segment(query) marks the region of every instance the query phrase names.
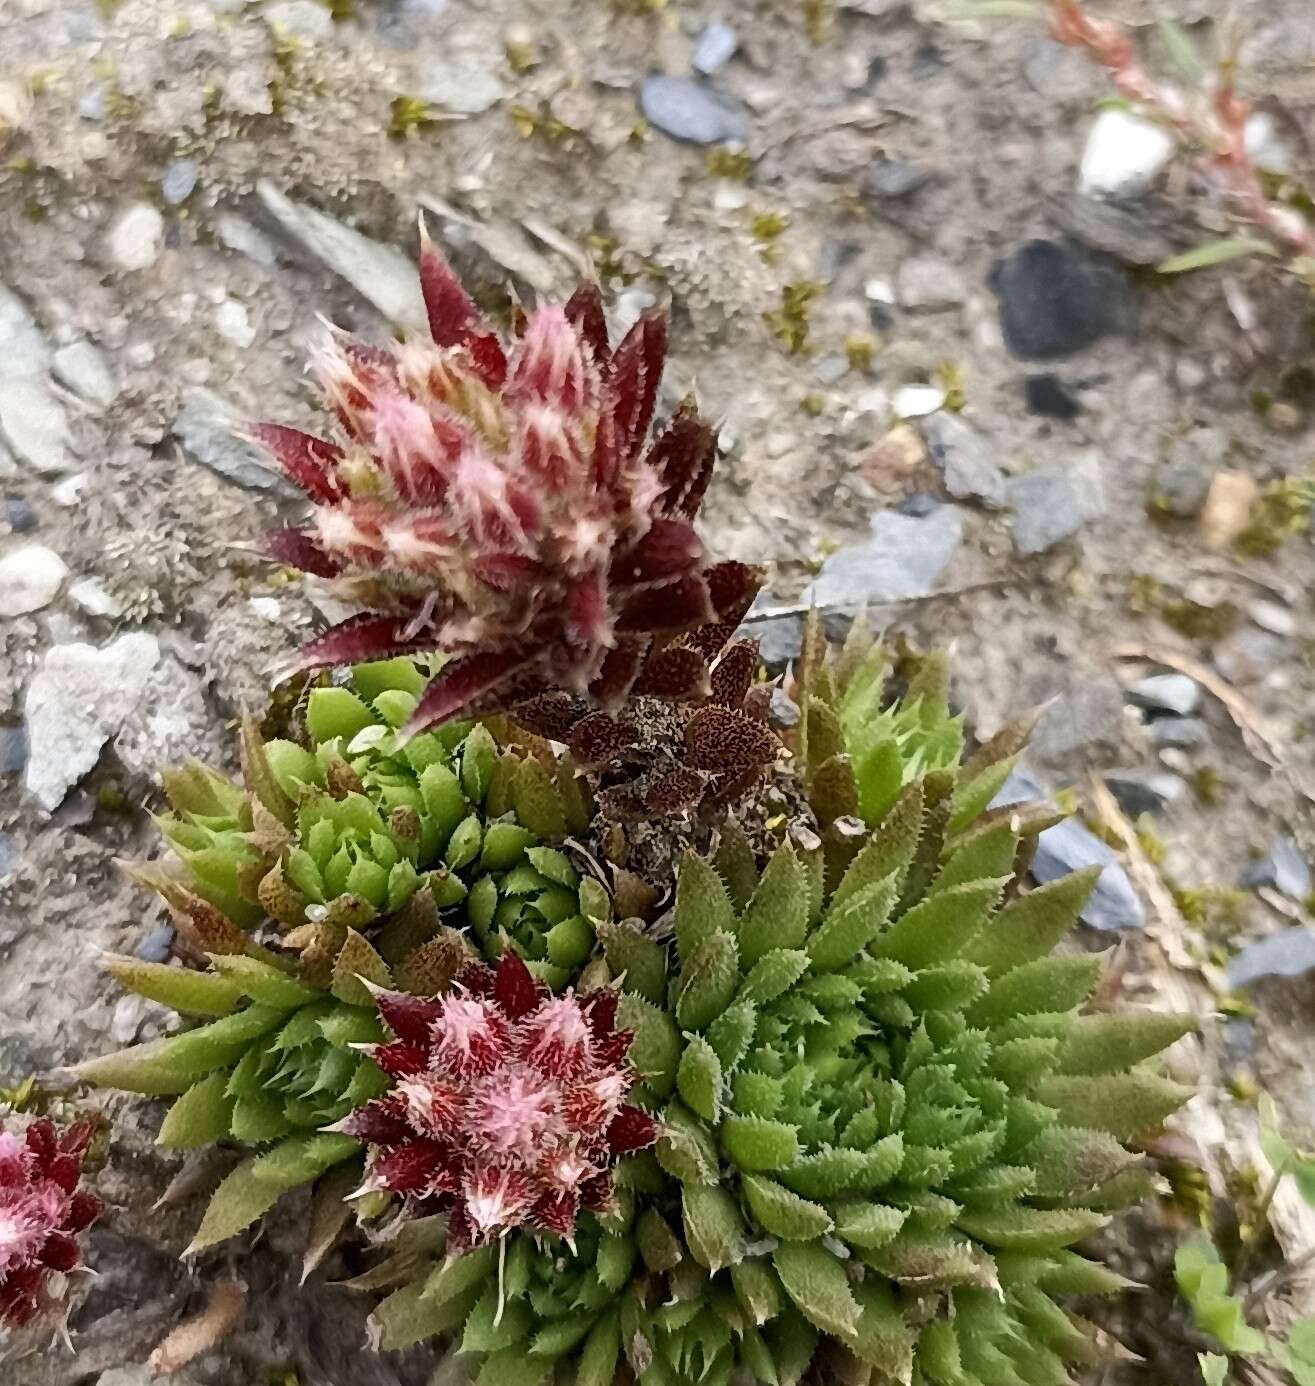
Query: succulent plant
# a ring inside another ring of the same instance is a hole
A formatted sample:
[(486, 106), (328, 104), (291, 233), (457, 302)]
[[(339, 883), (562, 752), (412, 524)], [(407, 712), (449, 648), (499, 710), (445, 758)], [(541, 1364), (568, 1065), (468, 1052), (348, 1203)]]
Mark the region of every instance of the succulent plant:
[(1190, 1095), (1146, 1062), (1192, 1027), (1180, 1016), (1106, 1014), (1084, 1009), (1102, 971), (1100, 956), (1055, 953), (1095, 882), (1083, 872), (1024, 894), (1017, 880), (1029, 837), (1048, 821), (1027, 809), (981, 812), (1010, 765), (1021, 732), (1014, 728), (958, 767), (961, 743), (932, 668), (899, 705), (885, 706), (877, 690), (878, 656), (857, 637), (837, 661), (805, 651), (805, 731), (815, 793), (830, 794), (844, 766), (859, 780), (887, 740), (917, 764), (885, 777), (894, 793), (873, 826), (852, 814), (818, 813), (822, 836), (798, 827), (759, 872), (742, 836), (728, 832), (715, 868), (691, 855), (680, 870), (672, 922), (674, 948), (638, 930), (609, 962), (625, 990), (616, 1022), (635, 1034), (628, 1056), (640, 1075), (631, 1097), (659, 1120), (659, 1145), (617, 1165), (617, 1204), (583, 1219), (575, 1251), (519, 1230), (507, 1234), (501, 1291), (495, 1261), (451, 1259), (380, 1306), (377, 1329), (384, 1346), (463, 1326), (462, 1348), (485, 1356), (481, 1385), (546, 1381), (556, 1362), (571, 1361), (581, 1386), (606, 1386), (627, 1368), (643, 1386), (695, 1381), (723, 1386), (736, 1371), (771, 1386), (810, 1380), (926, 1386), (998, 1386), (1071, 1381), (1068, 1363), (1099, 1360), (1102, 1336), (1053, 1297), (1114, 1291), (1125, 1282), (1072, 1249), (1149, 1186), (1132, 1148)]
[(615, 349), (610, 348), (599, 290), (584, 284), (564, 306), (544, 304), (519, 321), (517, 339), (504, 346), (434, 247), (422, 237), (420, 277), (433, 340), (411, 339), (379, 348), (336, 333), (312, 362), (335, 425), (331, 440), (268, 424), (251, 431), (314, 504), (310, 524), (269, 536), (270, 555), (335, 583), (365, 610), (312, 642), (302, 654), (310, 667), (437, 650), (456, 656), (429, 685), (407, 726), (415, 731), (463, 714), (486, 714), (558, 686), (614, 709), (641, 678), (681, 696), (707, 686), (707, 661), (692, 644), (678, 660), (666, 654), (673, 638), (710, 627), (715, 654), (745, 612), (761, 581), (758, 571), (738, 563), (711, 564), (692, 525), (717, 457), (714, 431), (688, 403), (649, 441), (666, 349), (666, 316), (646, 313)]
[(581, 1208), (603, 1209), (612, 1199), (611, 1170), (618, 1157), (653, 1145), (658, 1135), (653, 1117), (625, 1100), (638, 1075), (624, 1061), (633, 1036), (615, 1027), (617, 993), (598, 990), (582, 1001), (570, 993), (556, 997), (535, 981), (516, 952), (508, 952), (494, 969), (477, 963), (462, 970), (455, 988), (439, 1000), (381, 991), (375, 1000), (395, 1039), (372, 1050), (374, 1061), (394, 1081), (385, 1095), (349, 1114), (337, 1129), (371, 1144), (365, 1191), (385, 1190), (405, 1197), (413, 1213), (448, 1213), (447, 1246), (451, 1254), (490, 1242), (519, 1227), (570, 1240)]
[(350, 687), (317, 687), (306, 701), (307, 746), (288, 740), (263, 741), (250, 724), (242, 732), (245, 788), (196, 763), (164, 776), (173, 812), (157, 820), (177, 859), (176, 870), (156, 863), (134, 865), (132, 873), (166, 897), (188, 938), (200, 952), (273, 956), (253, 945), (246, 931), (268, 917), (281, 929), (281, 946), (301, 951), (303, 980), (328, 988), (350, 968), (380, 985), (426, 985), (427, 951), (439, 932), (439, 912), (460, 906), (487, 956), (496, 960), (508, 939), (546, 979), (560, 985), (594, 948), (594, 924), (610, 916), (607, 890), (551, 844), (585, 828), (591, 815), (587, 793), (570, 763), (497, 743), (484, 725), (454, 724), (401, 741), (398, 731), (424, 693), (426, 677), (410, 659), (357, 665)]
[(175, 1099), (161, 1126), (157, 1142), (168, 1149), (191, 1150), (225, 1139), (258, 1149), (224, 1179), (213, 1195), (191, 1249), (199, 1249), (237, 1233), (264, 1214), (282, 1194), (361, 1154), (358, 1140), (325, 1129), (384, 1090), (389, 1080), (357, 1046), (377, 1043), (384, 1036), (373, 1004), (352, 1005), (304, 984), (277, 966), (245, 955), (215, 955), (206, 973), (125, 957), (109, 957), (107, 967), (124, 988), (171, 1007), (187, 1018), (205, 1020), (195, 1028), (88, 1061), (72, 1070), (77, 1077), (96, 1086)]
[(0, 1125), (0, 1337), (59, 1313), (66, 1298), (68, 1279), (84, 1266), (79, 1236), (100, 1216), (102, 1205), (96, 1196), (80, 1187), (84, 1158), (96, 1128), (92, 1121), (77, 1122), (61, 1133), (50, 1119), (33, 1120), (22, 1133)]

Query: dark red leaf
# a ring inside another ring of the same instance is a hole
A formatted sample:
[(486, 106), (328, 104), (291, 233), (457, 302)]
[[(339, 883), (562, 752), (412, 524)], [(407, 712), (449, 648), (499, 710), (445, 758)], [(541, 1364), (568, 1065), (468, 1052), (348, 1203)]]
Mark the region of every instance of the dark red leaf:
[(467, 346), (479, 374), (491, 388), (499, 388), (506, 376), (506, 357), (496, 335), (480, 330), (484, 324), (478, 309), (447, 262), (421, 229), (420, 281), (431, 333), (436, 344), (442, 347)]
[(664, 311), (654, 310), (643, 314), (618, 346), (611, 359), (606, 379), (612, 398), (611, 414), (617, 426), (616, 446), (619, 458), (624, 461), (636, 455), (648, 431), (656, 402), (665, 359), (667, 340), (667, 318)]
[(430, 1195), (436, 1192), (454, 1193), (461, 1187), (455, 1170), (453, 1152), (447, 1147), (435, 1142), (416, 1141), (387, 1152), (374, 1161), (370, 1173), (383, 1187), (397, 1193)]
[(496, 591), (504, 593), (531, 590), (544, 575), (543, 565), (531, 558), (513, 553), (487, 554), (476, 561), (474, 568), (477, 577)]
[(728, 560), (706, 570), (705, 576), (717, 621), (738, 626), (751, 606), (765, 578), (761, 568)]
[(677, 633), (703, 625), (714, 617), (706, 582), (700, 577), (690, 576), (658, 588), (649, 588), (632, 594), (623, 605), (617, 623), (620, 632)]
[(289, 527), (266, 532), (262, 545), (266, 554), (275, 561), (325, 579), (331, 579), (341, 574), (344, 564), (323, 550), (309, 530)]
[(748, 640), (738, 641), (727, 648), (713, 667), (711, 678), (712, 700), (725, 707), (739, 708), (751, 686), (758, 662), (758, 648), (756, 642)]
[(29, 1151), (35, 1159), (39, 1168), (43, 1173), (58, 1153), (59, 1149), (55, 1125), (48, 1119), (42, 1118), (30, 1123), (25, 1133), (25, 1142)]
[(606, 1171), (585, 1182), (581, 1188), (581, 1201), (584, 1207), (593, 1212), (602, 1212), (608, 1209), (612, 1202), (613, 1194), (613, 1182), (611, 1173)]
[(581, 1004), (593, 1036), (598, 1039), (613, 1033), (619, 1004), (619, 993), (609, 987), (591, 993), (584, 997)]
[(762, 780), (763, 766), (751, 766), (739, 771), (713, 777), (706, 790), (702, 806), (706, 810), (715, 809), (736, 802), (747, 794)]
[(579, 1197), (575, 1192), (553, 1191), (542, 1194), (536, 1201), (531, 1211), (531, 1220), (544, 1230), (564, 1239), (569, 1238), (574, 1228), (579, 1205)]
[(536, 1009), (540, 1000), (539, 988), (524, 962), (514, 948), (507, 948), (497, 966), (494, 977), (493, 998), (502, 1011), (513, 1021), (518, 1020)]
[(448, 721), (464, 713), (489, 704), (500, 692), (507, 689), (515, 676), (526, 667), (525, 655), (515, 650), (495, 650), (461, 657), (444, 666), (429, 684), (404, 731), (407, 737)]
[(707, 663), (697, 651), (684, 646), (670, 646), (650, 656), (632, 690), (636, 696), (649, 696), (671, 701), (696, 701), (707, 697), (711, 688)]
[(303, 647), (297, 667), (304, 669), (382, 659), (434, 649), (435, 639), (432, 631), (407, 637), (408, 618), (361, 613), (333, 627)]
[(463, 966), (454, 981), (457, 986), (478, 997), (488, 997), (493, 994), (494, 980), (494, 970), (482, 963), (472, 961)]
[(72, 1272), (79, 1264), (81, 1260), (80, 1248), (74, 1237), (60, 1232), (56, 1232), (47, 1237), (39, 1253), (41, 1263), (49, 1269), (64, 1273)]
[(638, 737), (634, 726), (617, 721), (606, 713), (596, 712), (583, 719), (571, 734), (568, 744), (573, 756), (583, 770), (596, 769), (609, 764), (623, 751), (636, 744)]
[(50, 1160), (45, 1169), (46, 1177), (70, 1195), (76, 1190), (81, 1174), (81, 1156), (60, 1153)]
[(632, 590), (669, 583), (699, 571), (704, 557), (703, 545), (693, 527), (685, 520), (658, 518), (636, 544), (613, 558), (609, 568), (609, 577), (614, 587), (624, 590)]
[(636, 1107), (627, 1105), (622, 1107), (607, 1129), (606, 1139), (609, 1150), (616, 1155), (626, 1154), (647, 1148), (656, 1143), (658, 1135), (656, 1122), (650, 1114)]
[(296, 429), (272, 423), (260, 423), (252, 426), (249, 431), (251, 438), (263, 447), (277, 460), (287, 477), (316, 503), (332, 504), (344, 498), (345, 493), (336, 476), (335, 465), (342, 457), (342, 450), (334, 444)]
[(381, 1017), (396, 1038), (407, 1043), (423, 1045), (429, 1043), (431, 1027), (442, 1014), (440, 1002), (395, 991), (384, 991), (375, 995), (375, 1003)]
[(98, 1219), (103, 1209), (102, 1201), (94, 1195), (84, 1190), (80, 1190), (73, 1195), (63, 1222), (63, 1230), (73, 1234), (83, 1231)]
[(394, 1110), (390, 1101), (368, 1103), (352, 1111), (335, 1129), (364, 1143), (388, 1147), (398, 1146), (414, 1140), (415, 1134), (406, 1121)]
[(689, 763), (700, 770), (715, 772), (738, 771), (747, 767), (764, 765), (774, 758), (779, 742), (769, 728), (737, 711), (713, 705), (701, 709), (686, 726), (686, 741)]
[(609, 348), (608, 333), (601, 292), (597, 283), (583, 282), (578, 286), (565, 305), (564, 311), (567, 318), (578, 330), (582, 338), (593, 354), (595, 361), (601, 366), (607, 361)]
[(620, 1030), (595, 1038), (595, 1056), (600, 1063), (613, 1064), (620, 1064), (627, 1054), (634, 1039), (634, 1031)]
[(716, 457), (716, 434), (711, 425), (697, 414), (691, 402), (682, 404), (651, 448), (647, 459), (657, 472), (664, 488), (658, 506), (659, 512), (670, 516), (681, 515), (692, 520), (697, 513), (711, 477)]
[(374, 1061), (387, 1075), (395, 1079), (417, 1075), (427, 1069), (429, 1056), (427, 1047), (423, 1045), (398, 1041), (393, 1043), (376, 1045), (370, 1054)]

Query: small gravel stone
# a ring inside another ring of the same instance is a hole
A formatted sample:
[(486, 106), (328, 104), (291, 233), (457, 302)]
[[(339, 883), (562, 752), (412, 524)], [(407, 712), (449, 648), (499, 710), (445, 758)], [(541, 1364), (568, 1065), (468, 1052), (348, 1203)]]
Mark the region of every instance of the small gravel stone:
[(1121, 736), (1124, 712), (1122, 689), (1112, 677), (1087, 677), (1069, 673), (1057, 687), (1053, 684), (1028, 689), (1025, 702), (1047, 704), (1029, 743), (1029, 758), (1042, 765), (1067, 766), (1076, 752), (1085, 752), (1094, 747), (1116, 749)]
[(1158, 718), (1152, 721), (1149, 728), (1152, 742), (1157, 748), (1174, 749), (1191, 749), (1206, 744), (1209, 738), (1206, 724), (1198, 718), (1168, 716)]
[(1199, 515), (1204, 506), (1211, 482), (1211, 472), (1197, 464), (1185, 461), (1169, 463), (1161, 467), (1156, 474), (1151, 494), (1152, 503), (1161, 511), (1180, 519), (1192, 519)]
[(967, 298), (967, 286), (964, 277), (958, 268), (947, 261), (933, 256), (916, 256), (905, 260), (899, 267), (895, 288), (899, 304), (909, 310), (935, 310), (960, 306)]
[(693, 69), (706, 77), (712, 75), (734, 56), (738, 49), (738, 38), (734, 29), (722, 22), (712, 22), (705, 27), (696, 44), (692, 59)]
[(16, 871), (18, 864), (18, 846), (16, 840), (12, 835), (0, 833), (0, 881), (6, 880)]
[(62, 508), (74, 508), (80, 501), (82, 492), (90, 479), (88, 473), (80, 472), (66, 478), (52, 487), (50, 493), (52, 501)]
[(281, 31), (293, 38), (312, 43), (329, 41), (333, 36), (333, 16), (328, 6), (313, 0), (280, 0), (263, 6), (262, 17), (270, 27)]
[(123, 613), (120, 602), (105, 589), (99, 580), (93, 577), (86, 577), (70, 585), (68, 594), (70, 599), (85, 612), (91, 616), (113, 618)]
[(946, 398), (945, 391), (939, 387), (927, 385), (910, 385), (898, 389), (893, 397), (892, 406), (896, 417), (903, 419), (924, 417), (934, 413), (944, 405)]
[(1272, 888), (1292, 899), (1303, 902), (1311, 895), (1312, 885), (1311, 868), (1292, 839), (1285, 837), (1276, 840), (1265, 856), (1249, 863), (1239, 875), (1238, 884), (1242, 889)]
[(1295, 634), (1297, 626), (1296, 617), (1289, 607), (1263, 600), (1256, 600), (1249, 604), (1247, 613), (1252, 622), (1264, 630), (1280, 637), (1289, 638)]
[(799, 654), (802, 644), (803, 618), (799, 616), (784, 616), (773, 619), (754, 623), (744, 628), (744, 634), (750, 638), (757, 638), (760, 643), (760, 657), (768, 670), (781, 670)]
[(0, 617), (14, 617), (40, 610), (54, 600), (67, 573), (66, 565), (54, 551), (40, 544), (28, 544), (0, 556)]
[(877, 200), (896, 200), (909, 196), (930, 182), (936, 176), (929, 170), (885, 157), (877, 157), (869, 166), (864, 188), (868, 195)]
[(160, 180), (161, 194), (166, 203), (172, 206), (182, 205), (191, 195), (197, 186), (198, 175), (198, 166), (193, 159), (179, 159), (170, 163), (166, 168)]
[(474, 116), (492, 108), (507, 95), (507, 89), (496, 72), (497, 56), (486, 54), (456, 54), (433, 63), (427, 70), (418, 93), (426, 102), (450, 112)]
[(44, 336), (20, 299), (0, 284), (0, 456), (4, 456), (4, 445), (18, 460), (41, 474), (58, 474), (67, 470), (71, 459), (69, 427), (65, 405), (55, 392), (50, 380), (51, 350)]
[(1083, 412), (1081, 403), (1060, 378), (1052, 373), (1027, 376), (1024, 382), (1024, 397), (1027, 410), (1036, 415), (1068, 422), (1076, 418)]
[(169, 960), (175, 932), (172, 926), (166, 925), (149, 934), (140, 942), (135, 951), (137, 957), (145, 961), (162, 964)]
[(1280, 176), (1288, 176), (1294, 172), (1296, 161), (1292, 147), (1284, 137), (1274, 116), (1270, 112), (1260, 111), (1252, 114), (1246, 121), (1243, 132), (1245, 149), (1255, 167), (1262, 172)]
[(10, 531), (15, 534), (26, 534), (37, 528), (38, 516), (31, 504), (22, 498), (10, 497), (5, 500), (5, 515)]
[(976, 501), (998, 509), (1006, 503), (1005, 478), (993, 460), (991, 443), (980, 433), (956, 414), (944, 413), (928, 420), (922, 427), (932, 460), (943, 472), (947, 491), (953, 498)]
[(1098, 462), (1091, 458), (1084, 466), (1075, 465), (1065, 472), (1041, 470), (1008, 480), (1005, 487), (1006, 499), (1013, 510), (1012, 533), (1016, 550), (1025, 555), (1042, 553), (1075, 534), (1089, 521), (1103, 515), (1105, 505)]
[(262, 233), (243, 218), (233, 213), (223, 213), (216, 219), (215, 228), (220, 241), (228, 248), (246, 256), (255, 262), (267, 266), (275, 264), (277, 256), (273, 243)]
[(743, 112), (731, 99), (706, 84), (690, 78), (651, 73), (641, 84), (639, 102), (641, 113), (656, 128), (673, 138), (700, 145), (709, 145), (724, 142), (746, 143), (749, 137), (749, 127)]
[(1129, 687), (1126, 695), (1129, 702), (1150, 712), (1189, 718), (1198, 708), (1201, 701), (1201, 690), (1199, 685), (1185, 674), (1173, 672), (1149, 676), (1138, 681)]
[(1175, 148), (1174, 139), (1162, 126), (1119, 109), (1109, 109), (1098, 115), (1088, 136), (1079, 171), (1079, 190), (1083, 195), (1116, 199), (1134, 198), (1147, 192), (1172, 159)]
[(1315, 969), (1315, 932), (1301, 924), (1245, 946), (1227, 965), (1226, 972), (1229, 987), (1242, 988), (1260, 980), (1277, 977), (1288, 978), (1302, 976)]
[(93, 85), (86, 90), (79, 99), (78, 110), (80, 118), (93, 123), (103, 121), (106, 113), (106, 97), (104, 89), (99, 85)]
[(113, 403), (118, 393), (118, 386), (111, 368), (104, 354), (91, 342), (83, 340), (71, 343), (55, 352), (52, 359), (53, 373), (58, 380), (88, 403), (104, 409)]
[(849, 370), (849, 363), (847, 357), (835, 355), (820, 358), (814, 368), (817, 379), (824, 384), (833, 384), (839, 381)]
[(129, 272), (137, 272), (150, 268), (156, 261), (163, 247), (165, 226), (163, 216), (156, 208), (144, 203), (136, 203), (121, 211), (111, 225), (108, 234), (108, 247), (111, 260), (119, 268)]
[(1144, 775), (1136, 773), (1118, 772), (1103, 776), (1104, 782), (1126, 815), (1134, 819), (1145, 813), (1158, 813), (1182, 797), (1186, 787), (1184, 782), (1178, 775), (1167, 773)]
[(1128, 330), (1132, 317), (1132, 295), (1122, 272), (1077, 247), (1058, 241), (1036, 240), (1026, 243), (994, 264), (988, 281), (999, 302), (1001, 325), (1007, 348), (1014, 357), (1024, 360), (1057, 358), (1073, 354), (1105, 336)]
[(789, 730), (798, 725), (801, 716), (799, 707), (782, 688), (778, 687), (772, 689), (769, 707), (769, 719), (773, 727), (779, 730)]
[(254, 446), (237, 436), (242, 420), (241, 415), (224, 399), (204, 387), (193, 387), (183, 392), (182, 407), (173, 429), (189, 455), (224, 478), (248, 489), (277, 491), (291, 495), (290, 488), (271, 462)]
[(13, 775), (22, 771), (27, 761), (27, 736), (25, 728), (21, 726), (0, 726), (0, 775)]
[(268, 597), (252, 597), (249, 601), (249, 605), (253, 612), (265, 620), (276, 622), (281, 619), (282, 607), (279, 599)]

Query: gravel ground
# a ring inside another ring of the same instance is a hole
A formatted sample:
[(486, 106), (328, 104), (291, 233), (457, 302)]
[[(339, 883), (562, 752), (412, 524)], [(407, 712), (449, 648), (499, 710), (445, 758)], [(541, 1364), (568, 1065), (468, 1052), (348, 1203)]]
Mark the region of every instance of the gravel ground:
[[(162, 1010), (118, 995), (97, 966), (97, 950), (133, 951), (165, 922), (112, 862), (150, 849), (157, 766), (190, 755), (231, 763), (235, 715), (265, 699), (269, 669), (332, 610), (321, 594), (281, 582), (256, 558), (252, 539), (296, 504), (228, 428), (244, 418), (312, 419), (301, 366), (324, 318), (371, 335), (416, 321), (411, 265), (417, 208), (488, 307), (568, 288), (592, 264), (621, 326), (658, 300), (674, 310), (668, 406), (692, 388), (723, 427), (724, 460), (704, 513), (707, 539), (724, 553), (773, 565), (767, 608), (789, 608), (804, 591), (841, 612), (865, 601), (883, 626), (953, 650), (959, 697), (980, 736), (1023, 707), (1049, 700), (1029, 770), (1099, 820), (1090, 777), (1102, 774), (1143, 830), (1092, 948), (1120, 943), (1115, 977), (1132, 1001), (1214, 1008), (1229, 979), (1288, 970), (1251, 986), (1252, 1019), (1212, 1025), (1179, 1065), (1203, 1090), (1179, 1129), (1207, 1151), (1213, 1192), (1226, 1194), (1255, 1158), (1250, 1083), (1272, 1092), (1297, 1138), (1315, 1137), (1308, 1063), (1314, 953), (1299, 863), (1315, 848), (1315, 613), (1309, 528), (1259, 557), (1218, 541), (1256, 490), (1294, 491), (1315, 464), (1311, 297), (1267, 261), (1168, 279), (1149, 267), (1226, 226), (1222, 210), (1177, 166), (1128, 205), (1096, 203), (1075, 193), (1101, 77), (1026, 21), (952, 27), (931, 3), (860, 0), (829, 4), (470, 0), (245, 3), (241, 0), (4, 0), (0, 18), (0, 1086), (161, 1029)], [(110, 1102), (119, 1124), (103, 1183), (115, 1210), (92, 1240), (99, 1277), (74, 1322), (78, 1354), (29, 1356), (0, 1370), (16, 1386), (138, 1386), (150, 1348), (231, 1267), (249, 1283), (252, 1309), (233, 1338), (176, 1378), (195, 1383), (424, 1381), (432, 1364), (365, 1353), (359, 1300), (326, 1282), (294, 1295), (302, 1207), (275, 1218), (257, 1245), (179, 1265), (200, 1194), (150, 1210), (175, 1169), (152, 1151), (150, 1104)], [(1310, 171), (1315, 118), (1315, 21), (1305, 0), (1251, 3), (1243, 64), (1255, 92), (1273, 98), (1280, 151)], [(1121, 1233), (1113, 1252), (1153, 1276), (1171, 1253), (1175, 1214), (1167, 1203)], [(1169, 11), (1207, 42), (1223, 4), (1147, 3), (1120, 11), (1138, 24)], [(1152, 1295), (1121, 1324), (1136, 1348), (1164, 1337), (1165, 1300)], [(1310, 1224), (1280, 1199), (1276, 1237), (1289, 1258), (1312, 1245)], [(798, 622), (761, 612), (757, 628), (772, 659), (788, 659)], [(1185, 1356), (1122, 1371), (1119, 1380), (1177, 1385)], [(1176, 671), (1190, 676), (1129, 695), (1138, 679)], [(1282, 839), (1278, 872), (1254, 867)]]

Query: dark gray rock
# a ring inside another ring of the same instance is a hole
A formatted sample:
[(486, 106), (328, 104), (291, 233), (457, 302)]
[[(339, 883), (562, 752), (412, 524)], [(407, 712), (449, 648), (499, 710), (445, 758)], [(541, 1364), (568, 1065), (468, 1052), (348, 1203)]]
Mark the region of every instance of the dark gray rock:
[(1152, 742), (1157, 748), (1170, 748), (1189, 749), (1201, 746), (1208, 741), (1208, 730), (1204, 722), (1196, 718), (1168, 716), (1155, 719), (1150, 724), (1149, 730)]
[(17, 534), (27, 534), (38, 526), (38, 515), (29, 502), (21, 498), (7, 498), (5, 502), (6, 519), (11, 532)]
[(1184, 781), (1178, 775), (1163, 773), (1146, 775), (1133, 772), (1117, 772), (1103, 776), (1105, 785), (1114, 796), (1124, 814), (1133, 819), (1144, 813), (1158, 813), (1183, 796), (1185, 789)]
[(1009, 353), (1021, 360), (1041, 360), (1068, 356), (1107, 336), (1128, 330), (1132, 321), (1132, 296), (1124, 275), (1115, 267), (1066, 242), (1036, 240), (1026, 243), (993, 266), (988, 283), (998, 298), (1001, 324)]
[(768, 670), (780, 670), (798, 656), (802, 644), (803, 618), (798, 616), (787, 616), (754, 623), (743, 628), (742, 634), (760, 640), (760, 657)]
[(1127, 699), (1135, 705), (1151, 712), (1180, 717), (1189, 717), (1198, 709), (1201, 699), (1201, 690), (1198, 684), (1187, 675), (1175, 672), (1149, 676), (1140, 680), (1127, 689)]
[(641, 113), (654, 127), (673, 138), (694, 144), (709, 145), (724, 142), (745, 143), (749, 136), (749, 127), (743, 111), (728, 97), (706, 84), (690, 78), (651, 74), (641, 84), (639, 102)]
[(868, 196), (877, 200), (895, 200), (907, 197), (927, 184), (936, 176), (929, 170), (897, 160), (879, 156), (873, 160), (869, 167), (864, 189)]
[[(1145, 919), (1144, 909), (1114, 851), (1077, 821), (1069, 819), (1039, 834), (1031, 875), (1038, 883), (1043, 884), (1089, 866), (1100, 866), (1102, 870), (1092, 895), (1081, 914), (1082, 922), (1101, 932), (1143, 927)], [(1040, 782), (1023, 770), (1014, 770), (991, 804), (993, 808), (1011, 804), (1047, 800), (1047, 794)]]
[(996, 508), (1002, 507), (1006, 502), (1005, 477), (993, 459), (993, 449), (989, 440), (965, 421), (953, 414), (938, 414), (923, 423), (923, 434), (932, 460), (943, 472), (947, 492), (956, 499), (971, 500)]
[(815, 581), (803, 594), (802, 600), (830, 606), (859, 605), (927, 595), (953, 557), (962, 539), (963, 519), (954, 506), (937, 505), (930, 513), (916, 517), (881, 510), (872, 517), (870, 538), (860, 544), (847, 546), (828, 556)]
[(769, 718), (772, 726), (778, 730), (789, 730), (798, 725), (800, 718), (800, 708), (785, 692), (782, 688), (777, 687), (772, 690), (769, 708)]
[(1035, 415), (1071, 422), (1083, 412), (1081, 403), (1060, 378), (1052, 373), (1027, 376), (1024, 382), (1024, 398), (1027, 409)]
[(1312, 893), (1312, 877), (1311, 868), (1291, 838), (1284, 837), (1276, 840), (1266, 855), (1249, 863), (1239, 875), (1238, 884), (1242, 889), (1272, 888), (1294, 900), (1305, 901)]
[(164, 964), (169, 958), (174, 937), (174, 928), (170, 925), (165, 925), (146, 936), (137, 946), (136, 956), (145, 961)]
[(738, 38), (734, 29), (722, 22), (712, 22), (705, 27), (696, 44), (692, 59), (692, 65), (696, 71), (705, 76), (712, 75), (734, 56), (738, 49)]
[(1227, 963), (1226, 973), (1229, 986), (1240, 989), (1262, 979), (1300, 977), (1315, 969), (1315, 932), (1303, 925), (1298, 925), (1248, 945)]
[(0, 726), (0, 775), (10, 775), (20, 773), (26, 764), (28, 752), (28, 746), (26, 729), (22, 726)]

